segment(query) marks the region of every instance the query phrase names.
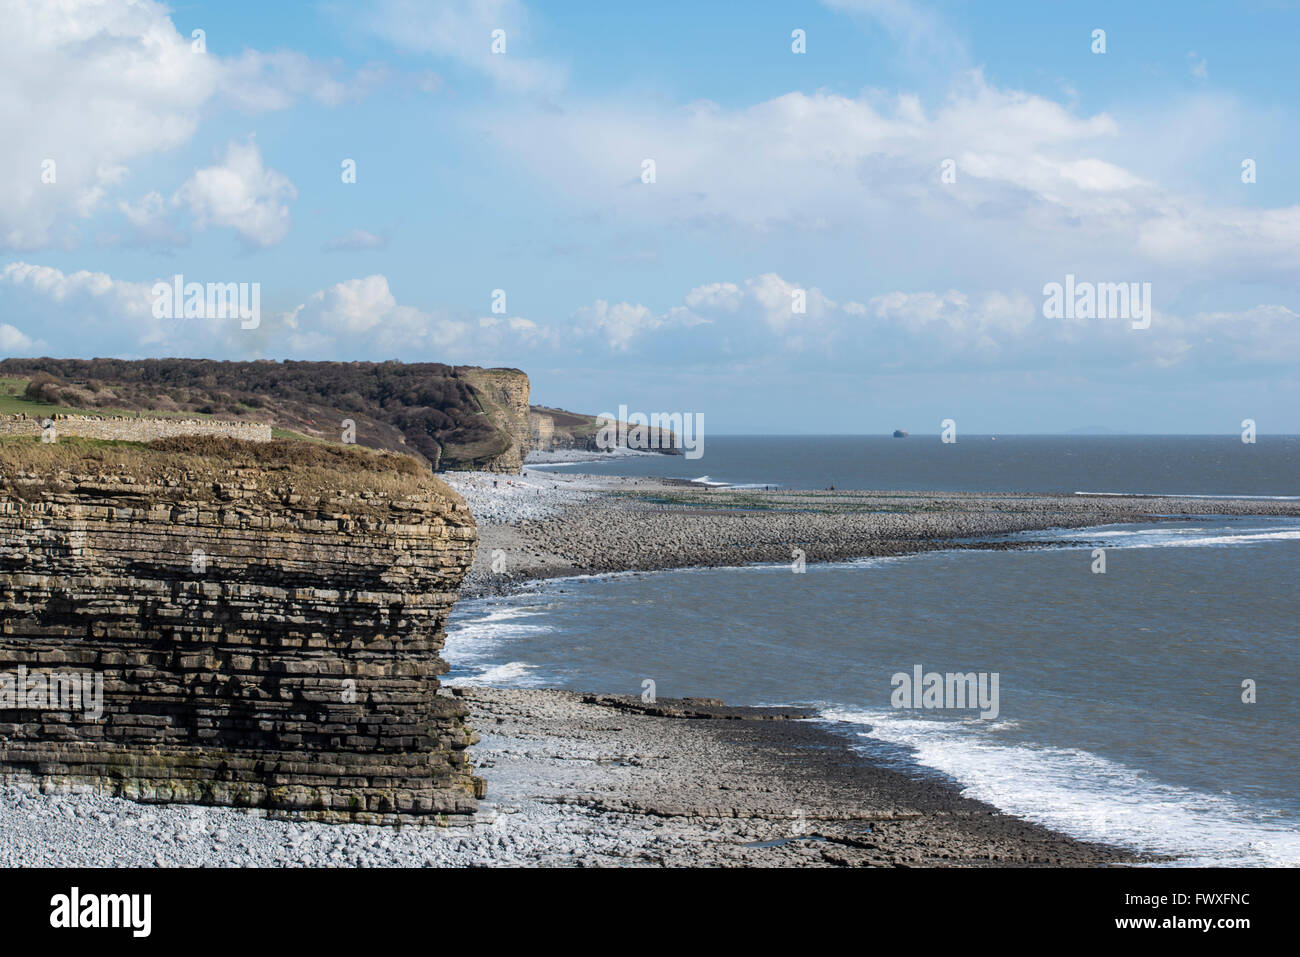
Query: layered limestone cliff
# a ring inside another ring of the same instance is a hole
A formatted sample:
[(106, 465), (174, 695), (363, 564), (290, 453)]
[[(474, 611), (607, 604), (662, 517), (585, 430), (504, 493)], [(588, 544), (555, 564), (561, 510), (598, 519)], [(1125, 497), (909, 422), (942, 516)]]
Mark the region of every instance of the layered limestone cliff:
[[(472, 740), (461, 701), (438, 693), (444, 625), (477, 543), (475, 524), (463, 500), (412, 458), (278, 441), (265, 445), (209, 439), (170, 439), (142, 448), (0, 442), (0, 772), (58, 787), (92, 787), (141, 801), (176, 801), (266, 808), (271, 813), (337, 821), (458, 823), (473, 813), (484, 786), (467, 763), (465, 749)], [(102, 714), (55, 697), (52, 673), (102, 680)]]
[(478, 470), (517, 473), (521, 471), (523, 460), (533, 446), (533, 431), (529, 413), (530, 386), (528, 376), (518, 369), (465, 367), (456, 367), (456, 375), (470, 382), (484, 400), (484, 411), (493, 425), (507, 434), (510, 440), (508, 447), (476, 464)]

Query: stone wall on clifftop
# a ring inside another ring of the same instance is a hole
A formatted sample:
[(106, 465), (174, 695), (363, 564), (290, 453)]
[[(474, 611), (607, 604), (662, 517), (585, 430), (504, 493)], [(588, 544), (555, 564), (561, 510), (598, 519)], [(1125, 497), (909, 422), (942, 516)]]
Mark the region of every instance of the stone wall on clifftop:
[(272, 439), (272, 426), (265, 423), (216, 420), (137, 416), (102, 416), (56, 413), (50, 416), (18, 414), (14, 415), (0, 415), (0, 436), (40, 436), (45, 429), (43, 423), (48, 420), (52, 423), (53, 437), (76, 437), (115, 441), (148, 442), (171, 437), (205, 435), (265, 443)]
[(408, 457), (302, 444), (178, 439), (138, 449), (0, 442), (0, 675), (53, 673), (102, 677), (103, 715), (50, 707), (53, 702), (0, 700), (0, 772), (9, 777), (35, 777), (49, 787), (93, 787), (140, 801), (176, 801), (266, 808), (270, 813), (336, 821), (459, 823), (473, 813), (484, 786), (467, 762), (465, 748), (473, 741), (460, 700), (438, 693), (444, 625), (478, 541), (474, 522), (462, 498)]

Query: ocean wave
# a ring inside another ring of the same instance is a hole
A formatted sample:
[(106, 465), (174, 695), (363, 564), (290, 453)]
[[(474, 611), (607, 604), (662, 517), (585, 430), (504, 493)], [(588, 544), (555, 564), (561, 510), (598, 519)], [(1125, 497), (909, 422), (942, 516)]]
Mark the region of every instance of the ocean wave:
[(1248, 807), (1228, 795), (1209, 794), (1155, 781), (1146, 773), (1082, 750), (1000, 743), (990, 737), (990, 729), (980, 721), (945, 721), (911, 716), (908, 712), (883, 712), (828, 708), (821, 713), (825, 720), (846, 726), (869, 725), (871, 730), (851, 733), (907, 748), (917, 763), (950, 776), (961, 786), (963, 795), (981, 800), (1007, 812), (1082, 839), (1105, 842), (1172, 857), (1178, 866), (1300, 866), (1300, 828), (1281, 812)]
[(456, 668), (472, 667), (485, 659), (493, 657), (504, 642), (528, 634), (545, 634), (554, 630), (550, 625), (530, 624), (527, 619), (545, 613), (546, 606), (524, 604), (514, 601), (507, 603), (494, 599), (482, 599), (480, 604), (466, 602), (448, 622), (443, 652), (443, 658)]
[[(1118, 548), (1184, 547), (1218, 547), (1300, 540), (1300, 524), (1237, 528), (1198, 526), (1114, 527), (1106, 526), (1065, 530), (1053, 530), (1052, 535), (1059, 540), (1111, 543)], [(1030, 533), (1018, 533), (1016, 537), (1029, 537), (1042, 536), (1040, 532)]]
[(456, 687), (464, 686), (513, 687), (517, 688), (538, 687), (546, 683), (538, 676), (533, 674), (535, 666), (521, 661), (514, 661), (494, 666), (480, 669), (473, 673), (458, 674), (443, 681), (444, 685)]

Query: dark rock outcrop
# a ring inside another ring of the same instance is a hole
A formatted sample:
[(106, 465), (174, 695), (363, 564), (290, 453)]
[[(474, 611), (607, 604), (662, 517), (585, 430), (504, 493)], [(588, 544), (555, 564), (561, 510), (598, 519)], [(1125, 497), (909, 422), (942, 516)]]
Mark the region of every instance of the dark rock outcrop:
[(145, 449), (0, 444), (0, 674), (51, 672), (102, 677), (102, 716), (0, 699), (0, 772), (57, 787), (89, 786), (141, 801), (175, 801), (265, 808), (270, 813), (337, 821), (457, 823), (473, 813), (484, 786), (467, 763), (465, 747), (473, 741), (460, 700), (438, 693), (444, 623), (476, 549), (477, 529), (463, 500), (410, 458), (300, 444), (170, 440)]

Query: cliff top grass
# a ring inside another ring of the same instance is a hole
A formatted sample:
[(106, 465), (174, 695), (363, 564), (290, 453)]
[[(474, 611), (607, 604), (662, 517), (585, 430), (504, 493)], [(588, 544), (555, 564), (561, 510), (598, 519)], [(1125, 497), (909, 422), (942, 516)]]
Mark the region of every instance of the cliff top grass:
[(491, 467), (514, 444), (515, 412), (492, 399), (497, 390), (517, 392), (521, 403), (526, 402), (529, 381), (520, 370), (449, 366), (440, 363), (255, 361), (237, 362), (177, 358), (138, 360), (44, 358), (0, 358), (0, 411), (45, 415), (57, 411), (97, 414), (202, 417), (262, 422), (326, 440), (338, 441), (346, 420), (353, 420), (360, 444), (416, 456), (445, 469)]
[(30, 417), (38, 417), (58, 415), (82, 415), (92, 417), (212, 419), (213, 415), (195, 411), (176, 411), (164, 410), (144, 411), (111, 407), (82, 407), (75, 405), (55, 404), (45, 401), (35, 400), (27, 396), (26, 390), (30, 381), (29, 377), (16, 377), (0, 376), (0, 415), (24, 414)]
[(186, 436), (141, 443), (95, 440), (67, 437), (55, 443), (41, 443), (38, 437), (7, 437), (0, 440), (0, 484), (10, 484), (15, 473), (44, 476), (46, 485), (62, 486), (73, 476), (129, 477), (140, 483), (166, 485), (197, 491), (211, 483), (233, 485), (252, 479), (264, 490), (290, 489), (306, 503), (342, 493), (355, 496), (376, 493), (385, 499), (401, 499), (426, 490), (458, 502), (460, 497), (430, 471), (425, 464), (409, 456), (354, 446), (340, 446), (282, 439), (261, 443), (211, 436)]

